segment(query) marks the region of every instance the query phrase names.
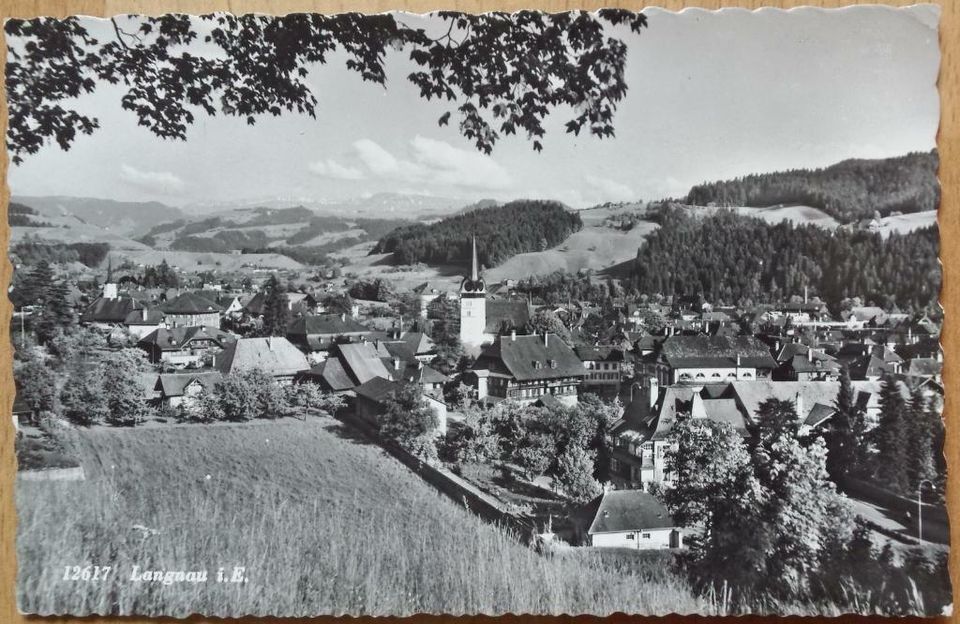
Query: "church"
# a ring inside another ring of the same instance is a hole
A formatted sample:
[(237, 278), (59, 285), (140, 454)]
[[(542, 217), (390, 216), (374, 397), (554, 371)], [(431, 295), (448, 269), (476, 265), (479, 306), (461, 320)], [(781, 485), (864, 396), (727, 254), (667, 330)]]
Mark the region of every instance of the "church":
[(459, 290), (460, 314), (460, 341), (468, 351), (477, 352), (482, 345), (493, 343), (498, 335), (513, 332), (525, 332), (531, 316), (529, 304), (525, 301), (504, 299), (488, 299), (487, 286), (480, 273), (477, 251), (476, 237), (472, 241), (471, 268), (470, 274), (462, 280)]
[(553, 400), (571, 407), (577, 404), (578, 391), (586, 375), (584, 364), (570, 347), (555, 335), (519, 335), (527, 332), (531, 313), (528, 301), (504, 299), (488, 299), (487, 285), (480, 274), (476, 242), (473, 237), (470, 274), (460, 284), (460, 339), (466, 350), (479, 354), (468, 375), (480, 399), (493, 400), (511, 399), (526, 402)]

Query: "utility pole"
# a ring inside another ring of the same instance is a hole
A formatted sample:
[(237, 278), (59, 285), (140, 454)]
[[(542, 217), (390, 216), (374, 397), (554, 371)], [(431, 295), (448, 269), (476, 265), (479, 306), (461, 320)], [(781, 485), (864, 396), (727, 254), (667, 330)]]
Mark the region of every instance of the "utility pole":
[(925, 482), (935, 489), (935, 485), (928, 479), (924, 479), (919, 482), (917, 491), (918, 519), (918, 537), (919, 545), (923, 546), (922, 529), (922, 502), (921, 498), (922, 492), (922, 488)]

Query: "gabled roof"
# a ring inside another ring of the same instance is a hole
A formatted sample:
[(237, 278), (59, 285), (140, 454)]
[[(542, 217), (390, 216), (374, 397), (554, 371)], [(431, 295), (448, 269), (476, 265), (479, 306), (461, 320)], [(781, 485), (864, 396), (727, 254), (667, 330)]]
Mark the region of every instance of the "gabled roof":
[(723, 399), (709, 399), (703, 400), (703, 408), (707, 419), (717, 422), (727, 423), (733, 427), (741, 436), (747, 434), (746, 420), (736, 404), (736, 400), (731, 398)]
[(667, 338), (661, 346), (660, 358), (673, 368), (704, 367), (714, 367), (725, 368), (737, 366), (738, 356), (740, 360), (740, 366), (754, 368), (775, 368), (776, 364), (767, 347), (759, 340), (752, 336), (708, 336), (700, 335), (692, 336), (676, 335)]
[(207, 372), (160, 374), (153, 390), (160, 391), (164, 397), (172, 397), (183, 396), (185, 388), (195, 381), (202, 385), (207, 390), (212, 390), (216, 383), (222, 380), (222, 374), (218, 371), (205, 371)]
[(840, 383), (828, 381), (786, 381), (755, 380), (751, 381), (733, 381), (730, 385), (740, 406), (744, 411), (750, 422), (756, 422), (757, 410), (761, 404), (771, 398), (783, 401), (796, 401), (799, 395), (798, 416), (799, 422), (805, 422), (816, 405), (833, 406), (839, 391)]
[(355, 391), (358, 397), (362, 397), (379, 403), (384, 401), (392, 395), (395, 391), (401, 387), (400, 383), (381, 377), (373, 377), (357, 387)]
[(284, 337), (270, 337), (266, 338), (241, 338), (226, 347), (218, 360), (217, 369), (224, 374), (255, 369), (259, 369), (270, 375), (277, 376), (287, 376), (310, 368), (306, 356)]
[(80, 322), (119, 323), (123, 323), (127, 318), (131, 311), (140, 309), (144, 306), (139, 302), (131, 298), (123, 298), (109, 299), (101, 297), (91, 303), (82, 313), (80, 318)]
[(586, 513), (592, 513), (594, 519), (588, 530), (589, 535), (614, 532), (635, 531), (647, 529), (671, 528), (676, 527), (666, 508), (656, 497), (640, 490), (609, 490), (586, 506)]
[(514, 336), (501, 336), (491, 345), (484, 347), (473, 369), (480, 370), (487, 366), (493, 366), (494, 370), (501, 371), (519, 380), (551, 379), (560, 377), (585, 376), (586, 372), (583, 363), (571, 348), (556, 335), (545, 336), (537, 335)]
[(158, 308), (142, 308), (137, 310), (131, 310), (124, 320), (124, 324), (128, 326), (151, 326), (158, 325), (164, 321), (165, 316), (162, 310)]
[(503, 329), (523, 331), (529, 322), (530, 318), (530, 310), (527, 301), (504, 299), (487, 299), (485, 306), (486, 322), (485, 333), (496, 335)]
[(210, 300), (195, 292), (186, 292), (175, 298), (164, 303), (160, 308), (165, 312), (169, 314), (192, 315), (222, 313), (224, 310), (220, 305)]
[(344, 369), (361, 385), (376, 377), (381, 377), (385, 379), (392, 379), (391, 375), (380, 358), (384, 356), (378, 352), (377, 348), (372, 342), (361, 343), (339, 344), (339, 356)]
[(582, 361), (624, 361), (624, 356), (623, 351), (619, 347), (613, 346), (577, 346), (573, 350)]
[(156, 347), (162, 350), (174, 351), (182, 349), (195, 340), (211, 340), (222, 346), (237, 339), (232, 334), (211, 326), (190, 326), (186, 327), (177, 327), (169, 328), (161, 327), (151, 332), (138, 341), (138, 346), (145, 347)]
[(288, 323), (287, 332), (288, 336), (294, 335), (307, 336), (325, 335), (334, 336), (350, 334), (369, 334), (373, 331), (347, 315), (326, 314), (322, 315), (310, 315), (297, 318)]
[(349, 390), (355, 387), (355, 383), (343, 367), (341, 361), (337, 358), (329, 358), (321, 362), (302, 375), (306, 379), (318, 380), (323, 385), (335, 392)]

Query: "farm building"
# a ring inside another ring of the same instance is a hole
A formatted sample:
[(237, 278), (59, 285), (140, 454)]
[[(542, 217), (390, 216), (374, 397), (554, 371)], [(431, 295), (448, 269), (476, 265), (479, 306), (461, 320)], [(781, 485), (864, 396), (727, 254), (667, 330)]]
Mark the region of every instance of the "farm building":
[(272, 376), (279, 382), (291, 382), (297, 373), (308, 370), (310, 366), (305, 355), (284, 337), (267, 337), (265, 338), (241, 338), (229, 344), (218, 358), (216, 368), (224, 375), (248, 370), (259, 369)]
[(519, 336), (512, 332), (509, 336), (501, 336), (491, 345), (484, 346), (480, 356), (470, 370), (476, 385), (479, 399), (484, 399), (488, 396), (501, 399), (508, 398), (531, 403), (546, 395), (552, 395), (565, 405), (574, 406), (578, 401), (578, 390), (587, 374), (583, 363), (572, 349), (557, 336), (552, 334)]
[[(380, 377), (374, 377), (355, 389), (356, 395), (355, 407), (357, 416), (373, 426), (378, 426), (379, 416), (386, 410), (386, 401), (401, 387), (402, 382), (394, 381)], [(439, 424), (437, 431), (437, 435), (445, 435), (447, 428), (447, 407), (438, 393), (424, 391), (421, 396), (438, 418)]]

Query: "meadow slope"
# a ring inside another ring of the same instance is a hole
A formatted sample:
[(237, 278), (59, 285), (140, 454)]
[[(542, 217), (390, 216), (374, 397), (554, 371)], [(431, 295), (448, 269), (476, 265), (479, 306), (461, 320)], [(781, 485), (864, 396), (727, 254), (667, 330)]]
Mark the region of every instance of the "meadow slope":
[[(441, 496), (379, 448), (354, 438), (334, 419), (309, 419), (239, 425), (179, 426), (138, 430), (97, 429), (69, 432), (89, 478), (83, 482), (19, 482), (17, 486), (19, 583), (17, 592), (20, 609), (29, 613), (185, 615), (197, 612), (212, 616), (266, 615), (462, 613), (649, 613), (710, 611), (709, 604), (693, 597), (686, 583), (671, 574), (662, 558), (621, 557), (585, 550), (545, 558)], [(143, 569), (210, 570), (208, 583), (163, 585), (130, 582), (133, 565)], [(67, 564), (114, 566), (108, 581), (77, 584), (62, 579)], [(246, 566), (247, 584), (222, 584), (212, 579), (218, 567)]]

